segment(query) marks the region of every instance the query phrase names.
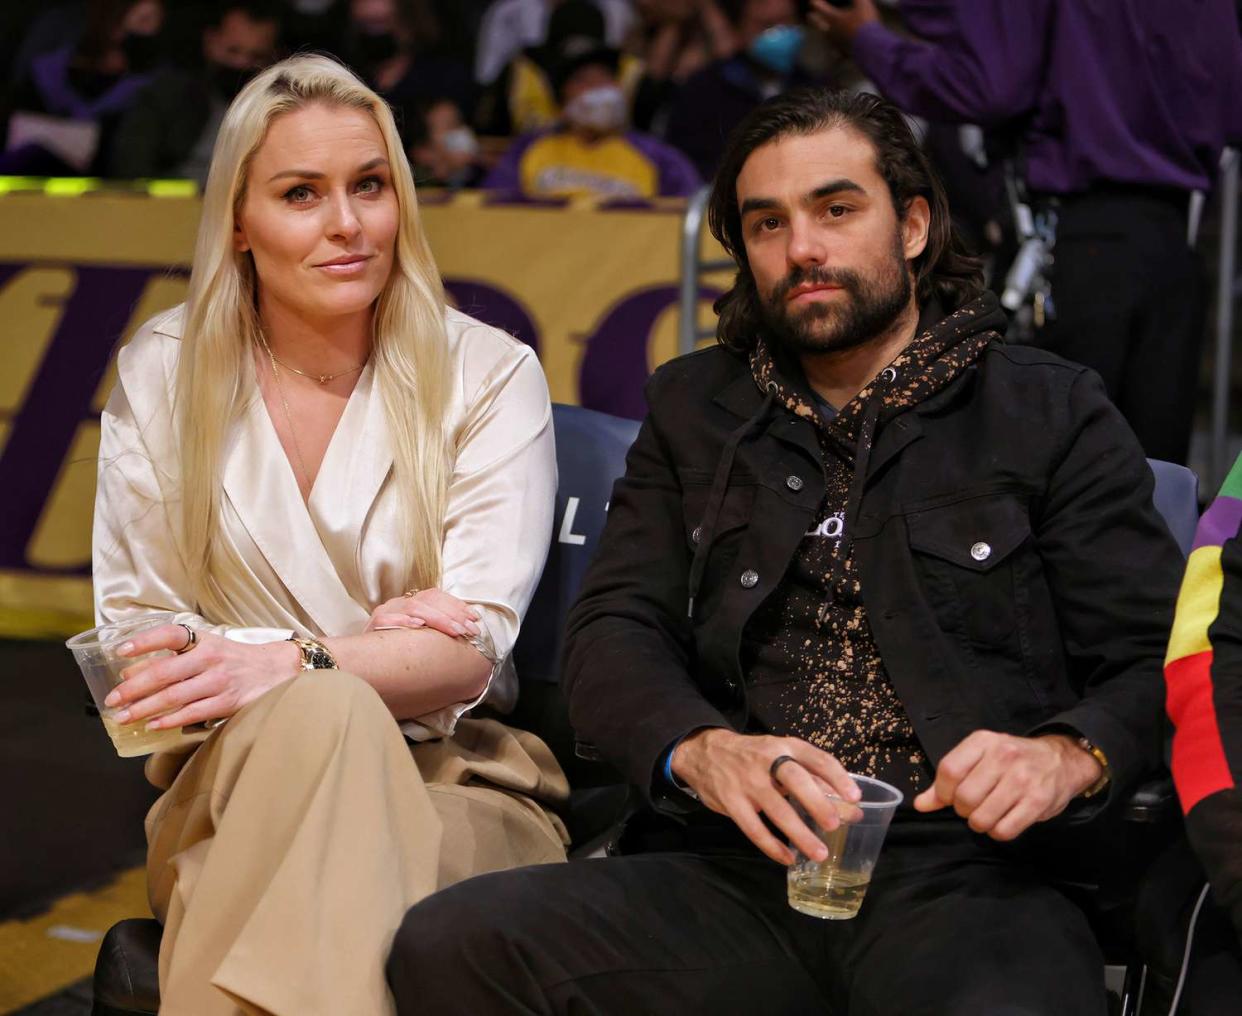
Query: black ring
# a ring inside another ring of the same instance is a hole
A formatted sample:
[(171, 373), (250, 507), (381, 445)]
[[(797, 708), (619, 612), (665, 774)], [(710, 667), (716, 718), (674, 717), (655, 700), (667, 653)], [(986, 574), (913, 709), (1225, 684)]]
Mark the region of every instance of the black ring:
[(197, 633), (189, 626), (183, 623), (177, 623), (187, 631), (187, 641), (180, 649), (175, 652), (179, 655), (188, 652), (196, 646), (198, 639)]
[(777, 771), (780, 766), (787, 762), (796, 761), (793, 756), (787, 755), (780, 755), (771, 764), (769, 768), (769, 775), (773, 782), (779, 783), (777, 775)]

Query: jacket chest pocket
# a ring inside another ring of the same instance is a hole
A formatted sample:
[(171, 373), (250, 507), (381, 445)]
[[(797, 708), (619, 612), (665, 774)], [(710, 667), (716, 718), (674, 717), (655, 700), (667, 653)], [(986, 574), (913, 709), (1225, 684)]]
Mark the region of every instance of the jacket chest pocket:
[(978, 646), (997, 648), (1007, 645), (1019, 649), (1014, 643), (1021, 633), (1026, 583), (1022, 573), (1023, 561), (1032, 554), (1030, 521), (1025, 503), (1011, 495), (990, 495), (910, 512), (905, 517), (915, 568), (943, 629), (955, 632)]
[(705, 609), (719, 597), (724, 579), (737, 554), (738, 547), (750, 523), (756, 488), (754, 484), (731, 485), (725, 493), (714, 530), (709, 534), (706, 516), (711, 484), (708, 478), (699, 483), (683, 477), (683, 525), (687, 547), (692, 557), (704, 541), (711, 540), (710, 554), (699, 595)]

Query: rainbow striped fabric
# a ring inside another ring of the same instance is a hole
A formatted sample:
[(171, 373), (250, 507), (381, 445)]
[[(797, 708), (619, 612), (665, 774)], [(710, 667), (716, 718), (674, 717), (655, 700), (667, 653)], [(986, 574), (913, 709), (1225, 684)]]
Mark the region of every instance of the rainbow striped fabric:
[(1165, 662), (1167, 711), (1175, 726), (1172, 759), (1173, 775), (1184, 812), (1188, 812), (1206, 796), (1236, 786), (1226, 758), (1217, 717), (1212, 668), (1214, 653), (1210, 639), (1211, 627), (1219, 616), (1224, 577), (1221, 563), (1224, 544), (1242, 531), (1242, 457), (1234, 464), (1219, 493), (1200, 520), (1177, 602), (1176, 614)]

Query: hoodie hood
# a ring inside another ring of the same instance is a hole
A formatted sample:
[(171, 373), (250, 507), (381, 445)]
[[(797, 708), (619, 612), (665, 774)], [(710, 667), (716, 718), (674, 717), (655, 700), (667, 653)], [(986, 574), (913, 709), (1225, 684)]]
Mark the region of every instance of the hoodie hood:
[(813, 421), (851, 461), (856, 455), (868, 413), (873, 403), (876, 424), (884, 423), (943, 389), (981, 354), (989, 343), (1001, 340), (1008, 321), (994, 294), (989, 291), (947, 316), (935, 302), (926, 306), (921, 315), (915, 337), (883, 370), (832, 418), (827, 419), (819, 412), (799, 364), (761, 338), (750, 356), (752, 375), (761, 391), (771, 395), (794, 414)]

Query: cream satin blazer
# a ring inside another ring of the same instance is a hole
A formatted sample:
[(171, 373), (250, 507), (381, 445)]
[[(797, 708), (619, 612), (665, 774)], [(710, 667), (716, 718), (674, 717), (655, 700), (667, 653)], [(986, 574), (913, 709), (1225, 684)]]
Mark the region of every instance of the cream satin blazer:
[[(184, 312), (179, 306), (146, 322), (118, 356), (119, 379), (103, 414), (93, 535), (94, 598), (99, 623), (159, 610), (176, 611), (179, 621), (241, 641), (260, 642), (300, 635), (325, 637), (362, 633), (373, 608), (407, 588), (396, 553), (401, 543), (387, 427), (371, 364), (363, 370), (330, 443), (306, 504), (252, 374), (246, 378), (247, 408), (226, 442), (221, 523), (227, 540), (245, 568), (246, 585), (234, 595), (229, 617), (203, 618), (191, 598), (175, 531), (177, 457), (170, 407)], [(448, 428), (455, 457), (443, 530), (443, 589), (478, 608), (481, 634), (471, 642), (494, 664), (488, 687), (480, 699), (451, 705), (401, 725), (407, 734), (419, 741), (451, 735), (459, 717), (484, 699), (501, 710), (511, 708), (518, 691), (510, 654), (545, 561), (552, 531), (557, 475), (550, 401), (542, 368), (530, 347), (459, 312), (445, 312), (453, 382)]]

